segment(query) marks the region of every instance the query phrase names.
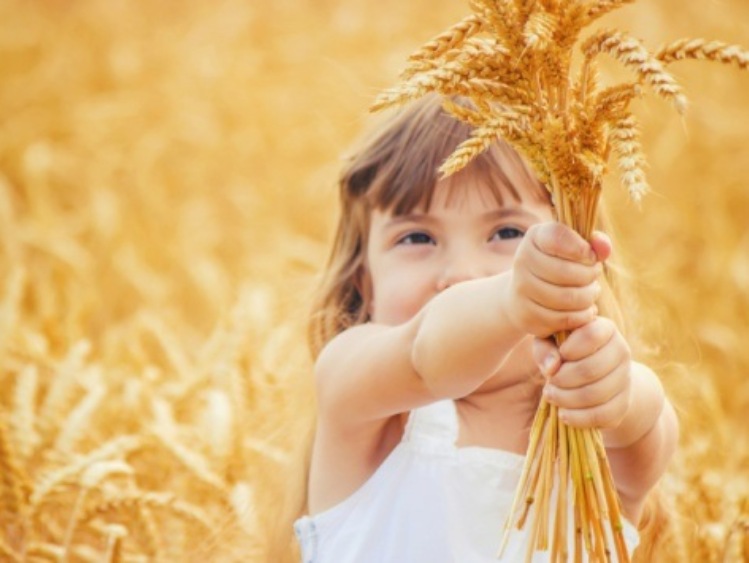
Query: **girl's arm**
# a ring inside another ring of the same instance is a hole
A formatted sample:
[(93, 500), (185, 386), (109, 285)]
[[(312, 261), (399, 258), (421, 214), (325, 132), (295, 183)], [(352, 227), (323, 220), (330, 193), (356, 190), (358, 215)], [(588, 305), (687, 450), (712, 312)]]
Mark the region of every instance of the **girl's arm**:
[[(382, 419), (440, 399), (461, 397), (469, 394), (496, 371), (508, 353), (524, 336), (508, 322), (504, 312), (509, 278), (504, 275), (468, 281), (449, 288), (437, 295), (414, 317), (402, 325), (390, 326), (369, 323), (351, 328), (336, 337), (325, 347), (316, 363), (317, 390), (321, 413), (332, 414), (350, 424)], [(441, 366), (437, 356), (446, 362)]]
[(526, 334), (548, 335), (558, 330), (571, 329), (588, 322), (595, 316), (596, 278), (601, 269), (590, 245), (570, 229), (554, 223), (533, 226), (518, 247), (513, 269), (503, 274), (459, 283), (434, 296), (412, 319), (399, 326), (386, 326), (369, 323), (346, 330), (327, 344), (316, 363), (317, 390), (321, 418), (334, 418), (350, 428), (361, 422), (374, 422), (442, 398), (456, 398), (468, 395), (496, 372), (508, 354)]

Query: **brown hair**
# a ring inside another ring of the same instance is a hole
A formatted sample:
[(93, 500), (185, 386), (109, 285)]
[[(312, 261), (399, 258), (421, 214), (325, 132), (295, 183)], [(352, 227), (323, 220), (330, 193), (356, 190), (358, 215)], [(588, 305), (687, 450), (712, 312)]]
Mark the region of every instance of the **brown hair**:
[[(369, 292), (364, 275), (364, 263), (371, 210), (391, 210), (396, 215), (406, 214), (418, 207), (429, 209), (438, 179), (438, 168), (460, 143), (470, 137), (471, 127), (446, 113), (438, 96), (430, 94), (388, 117), (383, 125), (367, 137), (347, 160), (339, 181), (341, 211), (332, 249), (318, 294), (314, 303), (309, 328), (309, 341), (313, 356), (317, 355), (326, 342), (347, 328), (366, 321)], [(518, 173), (539, 189), (533, 195), (548, 201), (548, 193), (517, 153), (506, 143), (498, 141), (471, 162), (469, 166), (454, 175), (454, 185), (459, 184), (462, 175), (472, 174), (481, 177), (501, 205), (506, 195), (519, 202), (520, 196), (507, 172)], [(461, 104), (467, 104), (466, 100), (452, 100)]]

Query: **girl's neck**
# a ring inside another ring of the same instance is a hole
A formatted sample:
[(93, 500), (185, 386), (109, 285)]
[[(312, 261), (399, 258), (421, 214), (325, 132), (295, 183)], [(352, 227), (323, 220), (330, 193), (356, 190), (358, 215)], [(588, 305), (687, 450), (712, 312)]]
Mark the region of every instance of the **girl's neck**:
[(538, 372), (526, 374), (521, 378), (508, 382), (498, 375), (485, 383), (481, 388), (472, 394), (455, 402), (459, 421), (459, 432), (457, 446), (478, 446), (506, 450), (522, 454), (526, 452), (531, 424), (539, 402), (544, 381)]

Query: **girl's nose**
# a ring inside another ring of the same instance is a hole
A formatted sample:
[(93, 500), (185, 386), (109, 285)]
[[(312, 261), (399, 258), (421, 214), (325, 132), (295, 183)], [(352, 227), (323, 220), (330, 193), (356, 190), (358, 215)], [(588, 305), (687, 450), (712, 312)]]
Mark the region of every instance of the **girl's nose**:
[(482, 274), (480, 261), (473, 259), (469, 255), (464, 255), (450, 259), (441, 272), (437, 282), (437, 290), (441, 291), (455, 284), (487, 275), (487, 273)]

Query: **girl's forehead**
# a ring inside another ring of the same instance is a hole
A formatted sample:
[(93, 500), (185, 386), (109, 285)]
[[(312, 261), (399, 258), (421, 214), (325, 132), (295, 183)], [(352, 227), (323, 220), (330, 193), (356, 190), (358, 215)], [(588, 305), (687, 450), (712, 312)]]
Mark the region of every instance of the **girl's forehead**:
[(479, 201), (486, 205), (496, 205), (500, 207), (516, 206), (526, 204), (550, 204), (549, 197), (546, 189), (521, 170), (517, 170), (515, 166), (503, 167), (501, 173), (489, 173), (485, 170), (478, 170), (468, 167), (449, 177), (437, 180), (434, 185), (430, 198), (417, 207), (426, 212), (434, 205), (459, 208), (474, 201)]
[(440, 200), (449, 205), (460, 205), (470, 198), (477, 198), (487, 202), (494, 199), (501, 204), (505, 204), (506, 200), (515, 201), (522, 198), (522, 190), (518, 190), (514, 185), (509, 185), (500, 179), (472, 171), (466, 171), (437, 181), (434, 188), (433, 200)]

